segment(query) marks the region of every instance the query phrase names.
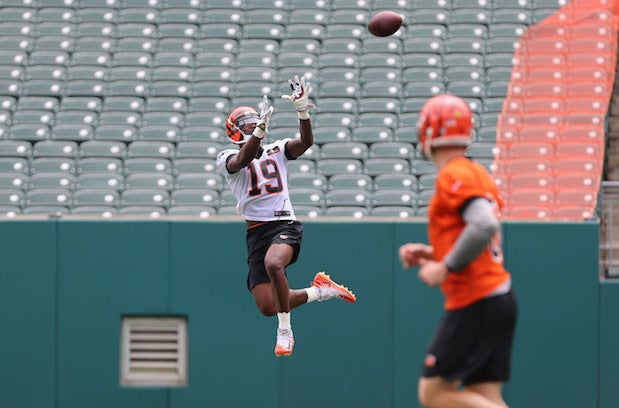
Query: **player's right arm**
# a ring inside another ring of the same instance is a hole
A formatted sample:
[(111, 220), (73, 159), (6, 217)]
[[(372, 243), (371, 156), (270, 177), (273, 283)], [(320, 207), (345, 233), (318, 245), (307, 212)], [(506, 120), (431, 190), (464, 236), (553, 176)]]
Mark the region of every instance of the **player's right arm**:
[(260, 148), (261, 139), (255, 137), (251, 137), (247, 142), (243, 144), (238, 153), (230, 156), (227, 161), (226, 166), (229, 173), (235, 173), (244, 168), (256, 157)]

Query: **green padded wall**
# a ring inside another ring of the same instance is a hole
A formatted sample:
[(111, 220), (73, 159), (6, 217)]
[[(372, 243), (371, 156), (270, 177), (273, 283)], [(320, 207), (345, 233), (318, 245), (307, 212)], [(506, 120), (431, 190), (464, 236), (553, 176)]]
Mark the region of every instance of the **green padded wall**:
[(355, 292), (358, 299), (355, 304), (334, 300), (323, 303), (314, 303), (293, 312), (293, 324), (296, 340), (294, 358), (280, 361), (283, 367), (281, 380), (283, 388), (282, 407), (338, 407), (353, 406), (386, 407), (391, 405), (393, 361), (393, 331), (392, 303), (393, 283), (391, 263), (392, 255), (392, 225), (379, 223), (305, 223), (303, 245), (299, 261), (290, 271), (290, 278), (295, 287), (306, 287), (316, 272), (323, 270)]
[[(143, 407), (170, 408), (257, 406), (285, 408), (365, 406), (387, 408), (418, 407), (416, 389), (425, 346), (441, 313), (442, 299), (438, 290), (426, 287), (417, 279), (416, 270), (402, 270), (397, 259), (397, 247), (407, 241), (425, 241), (426, 229), (424, 222), (306, 222), (303, 248), (298, 262), (287, 270), (292, 287), (306, 287), (316, 272), (323, 269), (355, 291), (359, 301), (353, 305), (338, 300), (311, 304), (294, 310), (292, 318), (296, 341), (293, 358), (276, 359), (273, 354), (276, 319), (259, 315), (245, 286), (246, 270), (245, 226), (239, 221), (82, 221), (61, 219), (45, 221), (1, 221), (0, 230), (6, 238), (0, 254), (0, 318), (6, 333), (0, 341), (4, 366), (0, 383), (0, 400), (3, 406), (21, 408)], [(504, 227), (506, 264), (513, 274), (521, 311), (515, 348), (513, 378), (506, 388), (507, 401), (514, 407), (608, 407), (617, 405), (616, 384), (619, 374), (617, 309), (619, 286), (597, 282), (598, 225), (594, 223), (507, 223)], [(186, 314), (189, 322), (189, 385), (177, 388), (147, 387), (132, 388), (119, 386), (119, 333), (122, 314)]]
[(598, 273), (599, 232), (597, 223), (507, 223), (505, 227), (505, 253), (506, 265), (513, 275), (515, 288), (519, 297), (519, 319), (513, 358), (513, 379), (506, 387), (507, 398), (514, 407), (598, 407), (598, 330), (599, 326)]
[(604, 282), (600, 287), (600, 330), (599, 334), (600, 348), (600, 379), (599, 394), (600, 398), (599, 405), (600, 408), (611, 407), (619, 407), (619, 390), (617, 386), (619, 383), (619, 322), (619, 282), (615, 281)]
[(189, 316), (189, 386), (171, 390), (170, 407), (180, 408), (203, 407), (233, 407), (250, 406), (254, 401), (266, 407), (277, 407), (280, 399), (278, 361), (273, 355), (274, 337), (276, 322), (260, 315), (245, 284), (247, 270), (244, 223), (212, 223), (178, 222), (171, 225), (170, 243), (171, 253), (170, 305), (173, 312)]
[(57, 249), (56, 224), (52, 222), (23, 221), (25, 222), (0, 222), (0, 233), (3, 238), (0, 248), (0, 324), (2, 331), (0, 338), (0, 359), (3, 367), (0, 371), (0, 405), (14, 408), (46, 407), (55, 406), (55, 371), (57, 362), (56, 319), (56, 257)]
[(395, 224), (395, 232), (392, 265), (394, 270), (395, 294), (393, 298), (394, 307), (393, 314), (396, 322), (394, 334), (394, 353), (396, 357), (394, 364), (394, 407), (417, 407), (417, 380), (422, 367), (426, 346), (442, 314), (443, 306), (443, 300), (439, 288), (429, 288), (418, 279), (416, 268), (403, 270), (396, 255), (397, 248), (406, 242), (427, 242), (426, 223), (412, 224)]
[(166, 389), (141, 389), (119, 387), (119, 352), (121, 315), (126, 314), (155, 313), (169, 313), (169, 222), (103, 222), (63, 221), (58, 223), (58, 398), (58, 407), (72, 408), (85, 407), (93, 408), (132, 407), (164, 408), (168, 406)]

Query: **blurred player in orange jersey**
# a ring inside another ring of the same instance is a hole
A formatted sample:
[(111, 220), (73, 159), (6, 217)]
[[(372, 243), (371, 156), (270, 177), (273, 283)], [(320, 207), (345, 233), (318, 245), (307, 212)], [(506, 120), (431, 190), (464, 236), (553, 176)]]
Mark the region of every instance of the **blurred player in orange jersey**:
[(512, 347), (517, 317), (517, 303), (512, 287), (510, 274), (504, 269), (500, 235), (501, 227), (498, 216), (502, 203), (493, 180), (483, 166), (467, 158), (464, 153), (471, 140), (472, 114), (467, 104), (460, 98), (446, 93), (429, 99), (421, 110), (419, 121), (419, 138), (425, 155), (434, 160), (438, 171), (435, 189), (429, 208), (428, 232), (430, 245), (419, 243), (406, 243), (399, 248), (399, 257), (404, 268), (419, 266), (419, 278), (431, 287), (440, 285), (445, 299), (445, 313), (427, 348), (422, 372), (418, 385), (419, 402), (425, 407), (466, 407), (483, 408), (508, 407), (502, 397), (502, 384), (509, 379)]

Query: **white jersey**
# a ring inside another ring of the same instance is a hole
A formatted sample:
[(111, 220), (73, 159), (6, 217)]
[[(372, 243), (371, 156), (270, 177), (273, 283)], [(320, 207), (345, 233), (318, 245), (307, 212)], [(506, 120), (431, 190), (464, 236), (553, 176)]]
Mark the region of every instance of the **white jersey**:
[(262, 146), (263, 150), (261, 156), (252, 160), (248, 166), (235, 173), (229, 173), (226, 167), (227, 160), (230, 156), (238, 153), (238, 149), (227, 149), (220, 152), (217, 157), (217, 168), (224, 176), (226, 181), (237, 200), (237, 212), (242, 215), (245, 220), (260, 221), (295, 220), (294, 211), (290, 200), (287, 182), (287, 159), (285, 153), (285, 145), (290, 139), (284, 139)]

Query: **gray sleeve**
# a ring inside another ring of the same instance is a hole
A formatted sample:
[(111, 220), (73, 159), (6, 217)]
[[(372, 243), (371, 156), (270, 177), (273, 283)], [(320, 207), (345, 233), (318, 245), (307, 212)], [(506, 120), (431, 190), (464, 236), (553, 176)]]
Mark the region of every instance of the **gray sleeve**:
[(464, 268), (471, 262), (479, 256), (489, 243), (492, 237), (500, 227), (500, 223), (496, 216), (490, 203), (484, 198), (478, 197), (470, 201), (464, 209), (462, 216), (466, 225), (456, 241), (455, 245), (445, 257), (444, 260), (449, 270), (453, 272), (458, 271)]

